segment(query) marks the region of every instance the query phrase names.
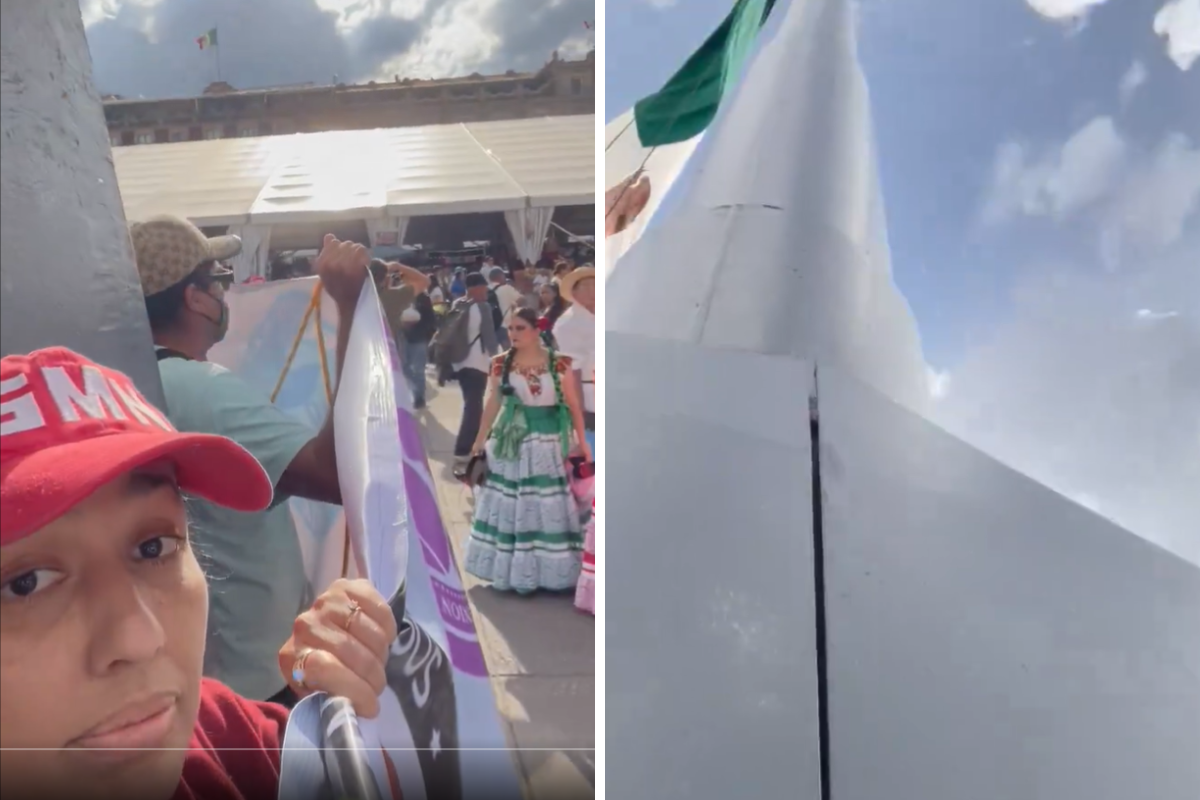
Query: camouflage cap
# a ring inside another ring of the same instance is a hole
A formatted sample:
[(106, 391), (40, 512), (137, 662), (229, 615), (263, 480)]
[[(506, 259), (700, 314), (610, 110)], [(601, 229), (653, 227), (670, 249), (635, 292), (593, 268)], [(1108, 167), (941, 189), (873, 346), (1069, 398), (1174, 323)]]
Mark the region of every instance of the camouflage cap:
[[(144, 295), (148, 297), (155, 295), (185, 279), (201, 265), (207, 262), (217, 262), (236, 256), (242, 249), (241, 239), (236, 236), (207, 237), (191, 222), (175, 216), (163, 215), (130, 224), (130, 231), (137, 267)], [(228, 270), (220, 269), (218, 264), (215, 275), (229, 274)]]

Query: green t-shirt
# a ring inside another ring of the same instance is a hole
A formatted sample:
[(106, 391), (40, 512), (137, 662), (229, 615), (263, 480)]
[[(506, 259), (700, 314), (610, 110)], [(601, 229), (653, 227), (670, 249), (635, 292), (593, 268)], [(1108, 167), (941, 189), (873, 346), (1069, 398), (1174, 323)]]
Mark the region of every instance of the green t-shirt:
[[(301, 548), (286, 498), (277, 494), (270, 509), (257, 513), (237, 513), (191, 497), (187, 504), (192, 542), (208, 577), (210, 604), (204, 676), (217, 679), (248, 699), (267, 700), (287, 685), (278, 668), (278, 651), (290, 637), (295, 619), (311, 602)], [(169, 358), (158, 362), (170, 421), (180, 431), (222, 435), (239, 443), (257, 458), (275, 486), (299, 450), (314, 436), (314, 430), (280, 410), (266, 397), (224, 367), (211, 363)]]

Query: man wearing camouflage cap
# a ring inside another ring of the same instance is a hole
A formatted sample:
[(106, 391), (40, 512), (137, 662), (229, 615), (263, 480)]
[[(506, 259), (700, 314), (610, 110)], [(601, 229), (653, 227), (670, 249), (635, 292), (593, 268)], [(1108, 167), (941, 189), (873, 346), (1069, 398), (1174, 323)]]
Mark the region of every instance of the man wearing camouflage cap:
[[(308, 605), (308, 585), (298, 538), (285, 501), (290, 495), (341, 505), (331, 414), (318, 433), (276, 408), (269, 398), (227, 370), (207, 361), (209, 349), (225, 336), (230, 315), (224, 299), (224, 284), (232, 274), (219, 263), (239, 253), (242, 242), (233, 236), (209, 238), (187, 220), (162, 215), (129, 226), (156, 351), (170, 420), (179, 431), (223, 435), (245, 447), (263, 465), (276, 489), (274, 503), (265, 513), (236, 513), (197, 499), (190, 502), (191, 534), (206, 565), (211, 583), (208, 643), (203, 674), (220, 680), (245, 697), (288, 704), (294, 700), (278, 671), (277, 654), (300, 611)], [(327, 236), (315, 266), (324, 288), (338, 305), (337, 363), (340, 374), (354, 311), (370, 258), (364, 246)]]

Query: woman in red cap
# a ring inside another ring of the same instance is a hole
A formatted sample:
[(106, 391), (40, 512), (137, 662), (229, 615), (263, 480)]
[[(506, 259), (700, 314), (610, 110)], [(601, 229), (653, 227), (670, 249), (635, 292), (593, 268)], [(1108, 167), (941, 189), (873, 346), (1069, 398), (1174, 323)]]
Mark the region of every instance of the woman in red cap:
[[(245, 700), (202, 674), (209, 589), (189, 543), (184, 493), (239, 511), (258, 511), (270, 504), (273, 490), (263, 468), (242, 448), (221, 437), (177, 433), (123, 375), (58, 348), (0, 359), (0, 797), (16, 799), (35, 796), (227, 800), (276, 797), (286, 708)], [(364, 581), (339, 581), (296, 621), (293, 637), (280, 650), (280, 669), (298, 695), (321, 691), (349, 699), (361, 716), (374, 718), (385, 683), (384, 663), (397, 629), (386, 602)]]

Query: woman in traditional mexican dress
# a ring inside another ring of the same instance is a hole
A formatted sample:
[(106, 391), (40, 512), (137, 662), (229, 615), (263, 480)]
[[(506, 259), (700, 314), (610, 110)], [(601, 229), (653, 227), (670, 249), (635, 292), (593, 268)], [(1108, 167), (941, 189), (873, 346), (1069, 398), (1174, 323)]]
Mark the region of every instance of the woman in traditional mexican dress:
[(534, 311), (520, 308), (506, 320), (512, 348), (491, 360), (488, 397), (474, 453), (487, 452), (487, 475), (476, 496), (474, 520), (466, 557), (466, 571), (490, 583), (497, 590), (531, 593), (538, 590), (567, 591), (575, 590), (581, 570), (584, 528), (591, 518), (591, 507), (578, 505), (569, 485), (568, 456), (574, 442), (591, 462), (591, 449), (586, 440), (583, 408), (575, 382), (563, 379), (571, 374), (571, 360), (543, 346)]

